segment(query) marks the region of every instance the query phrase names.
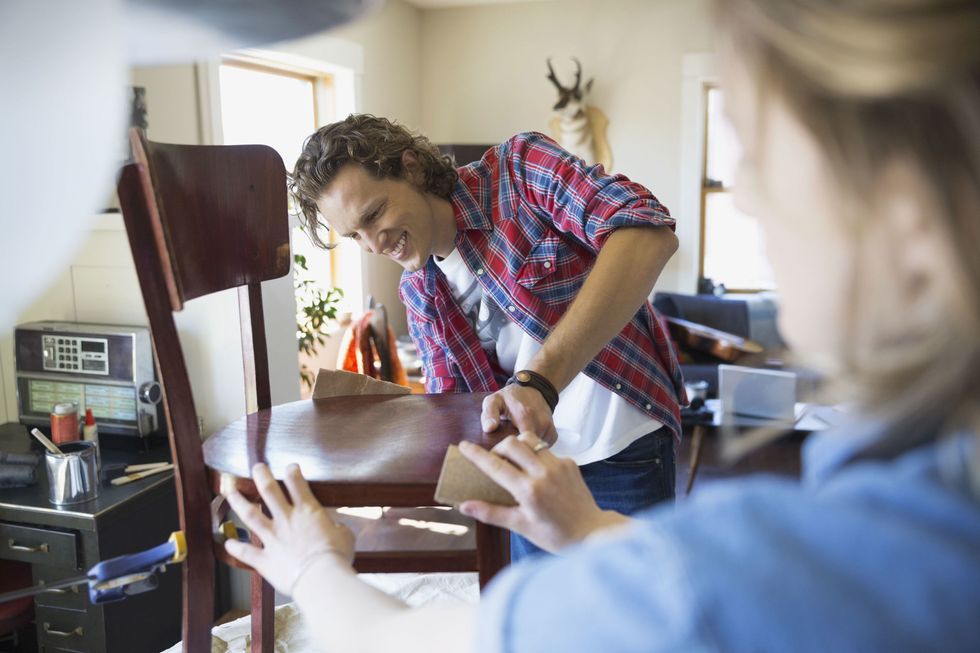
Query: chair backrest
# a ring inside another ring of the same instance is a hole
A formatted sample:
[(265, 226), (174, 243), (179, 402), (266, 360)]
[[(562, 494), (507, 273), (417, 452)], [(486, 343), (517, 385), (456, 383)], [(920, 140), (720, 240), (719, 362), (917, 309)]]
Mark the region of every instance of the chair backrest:
[(260, 145), (224, 146), (173, 145), (149, 142), (135, 129), (132, 138), (135, 161), (143, 167), (154, 193), (155, 216), (151, 210), (155, 238), (168, 254), (163, 260), (173, 310), (180, 311), (185, 301), (222, 290), (282, 277), (289, 271), (290, 259), (285, 171), (281, 158), (272, 148)]
[(247, 413), (271, 406), (267, 353), (261, 301), (261, 282), (283, 276), (289, 272), (290, 259), (285, 168), (277, 152), (265, 146), (195, 146), (152, 143), (136, 129), (130, 131), (135, 162), (123, 168), (117, 189), (152, 334), (176, 474), (180, 520), (187, 539), (188, 556), (183, 566), (184, 619), (183, 634), (186, 651), (210, 651), (210, 628), (213, 620), (215, 564), (211, 520), (211, 495), (189, 379), (173, 316), (189, 299), (232, 288), (238, 288)]
[(368, 326), (370, 330), (369, 337), (377, 354), (380, 367), (379, 372), (380, 379), (389, 382), (394, 381), (391, 358), (391, 346), (388, 335), (388, 319), (386, 306), (372, 299), (370, 309), (372, 313)]

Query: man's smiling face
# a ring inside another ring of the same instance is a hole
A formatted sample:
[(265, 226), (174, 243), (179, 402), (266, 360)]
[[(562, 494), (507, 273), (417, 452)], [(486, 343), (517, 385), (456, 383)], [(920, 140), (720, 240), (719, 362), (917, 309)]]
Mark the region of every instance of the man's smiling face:
[(432, 254), (445, 255), (435, 250), (444, 248), (438, 227), (432, 200), (407, 179), (377, 179), (358, 163), (349, 163), (342, 168), (316, 202), (320, 213), (338, 234), (356, 241), (366, 252), (389, 257), (410, 272), (422, 269)]

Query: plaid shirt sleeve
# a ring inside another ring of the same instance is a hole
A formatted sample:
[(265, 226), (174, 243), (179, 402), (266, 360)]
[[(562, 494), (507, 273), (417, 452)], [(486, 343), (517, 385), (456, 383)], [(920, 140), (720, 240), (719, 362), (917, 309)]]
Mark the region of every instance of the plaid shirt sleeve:
[(506, 144), (503, 152), (508, 161), (508, 171), (521, 195), (543, 221), (553, 224), (558, 230), (572, 235), (597, 254), (608, 237), (616, 228), (643, 226), (668, 226), (673, 230), (675, 223), (668, 210), (649, 190), (621, 175), (607, 175), (601, 165), (589, 165), (563, 149), (551, 139), (539, 133), (530, 132), (517, 135)]
[(413, 279), (406, 280), (403, 275), (403, 282), (399, 290), (400, 297), (407, 310), (407, 320), (409, 333), (419, 353), (425, 374), (425, 387), (427, 393), (462, 393), (468, 391), (468, 386), (457, 367), (447, 356), (447, 347), (439, 343), (431, 322), (427, 322), (423, 315), (432, 308), (430, 300), (417, 286), (413, 292), (406, 293), (406, 285), (413, 288)]

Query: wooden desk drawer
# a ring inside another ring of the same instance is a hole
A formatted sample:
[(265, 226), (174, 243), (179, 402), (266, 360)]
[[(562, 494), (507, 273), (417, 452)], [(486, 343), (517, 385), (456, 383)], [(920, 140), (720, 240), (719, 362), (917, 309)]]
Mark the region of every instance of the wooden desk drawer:
[(7, 523), (0, 523), (0, 558), (22, 561), (74, 570), (78, 568), (76, 538), (74, 533), (16, 525)]
[(34, 613), (34, 620), (37, 624), (37, 638), (38, 648), (43, 651), (54, 649), (87, 653), (94, 650), (93, 643), (97, 640), (96, 631), (96, 626), (88, 612), (82, 612), (37, 606)]
[[(67, 588), (61, 588), (49, 590), (36, 595), (34, 600), (37, 605), (85, 611), (89, 605), (87, 583)], [(59, 567), (49, 567), (36, 564), (33, 568), (34, 584), (55, 582), (79, 573), (79, 572)]]
[(39, 648), (44, 651), (55, 650), (65, 650), (86, 653), (94, 650), (92, 645), (96, 638), (95, 628), (90, 615), (86, 612), (38, 606), (35, 613)]

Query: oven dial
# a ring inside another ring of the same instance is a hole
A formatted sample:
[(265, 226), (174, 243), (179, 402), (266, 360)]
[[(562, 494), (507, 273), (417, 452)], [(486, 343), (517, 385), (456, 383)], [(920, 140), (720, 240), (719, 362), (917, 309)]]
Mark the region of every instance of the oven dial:
[(144, 403), (153, 405), (158, 403), (162, 397), (162, 393), (160, 385), (158, 382), (153, 381), (142, 384), (138, 391), (138, 398)]

